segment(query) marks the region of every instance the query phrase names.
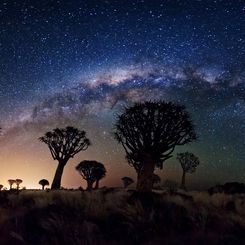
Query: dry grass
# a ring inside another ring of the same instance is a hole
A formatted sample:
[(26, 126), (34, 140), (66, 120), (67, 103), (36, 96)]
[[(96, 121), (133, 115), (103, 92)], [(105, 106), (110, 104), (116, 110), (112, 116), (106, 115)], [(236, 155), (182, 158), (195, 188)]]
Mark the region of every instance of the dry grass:
[(245, 195), (235, 195), (215, 194), (211, 196), (206, 192), (169, 192), (164, 191), (148, 195), (144, 195), (122, 189), (104, 189), (90, 192), (76, 190), (42, 191), (26, 190), (16, 193), (1, 192), (0, 215), (0, 244), (100, 244), (172, 244), (192, 244), (197, 242), (218, 244), (222, 241), (232, 245), (231, 241), (241, 245), (240, 241), (245, 241), (244, 235), (245, 227)]

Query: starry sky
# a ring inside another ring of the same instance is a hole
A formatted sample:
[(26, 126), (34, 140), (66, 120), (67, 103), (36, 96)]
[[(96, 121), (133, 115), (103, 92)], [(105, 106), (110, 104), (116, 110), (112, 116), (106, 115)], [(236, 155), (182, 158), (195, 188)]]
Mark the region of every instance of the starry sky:
[(2, 130), (0, 141), (0, 183), (6, 186), (9, 178), (21, 178), (26, 188), (39, 188), (38, 181), (45, 177), (51, 182), (57, 165), (52, 159), (47, 146), (37, 140), (39, 136), (56, 127), (74, 126), (85, 130), (92, 143), (88, 150), (80, 153), (68, 163), (65, 169), (61, 185), (72, 189), (85, 184), (74, 168), (82, 159), (102, 161), (107, 169), (107, 177), (102, 181), (102, 185), (111, 186), (121, 185), (120, 178), (126, 175), (135, 178), (135, 171), (126, 163), (124, 149), (113, 139), (113, 124), (117, 114), (122, 111), (123, 106), (139, 101), (162, 99), (184, 104), (194, 121), (199, 138), (197, 142), (176, 149), (173, 158), (165, 162), (163, 171), (156, 171), (164, 181), (168, 179), (180, 182), (182, 168), (176, 159), (176, 153), (188, 150), (199, 156), (201, 162), (195, 174), (187, 175), (187, 184), (193, 188), (206, 188), (214, 184), (230, 181), (245, 182), (245, 34), (245, 3), (241, 0), (232, 1), (218, 0), (185, 0), (134, 0), (130, 1), (116, 0), (24, 0), (1, 0), (0, 6), (0, 123)]

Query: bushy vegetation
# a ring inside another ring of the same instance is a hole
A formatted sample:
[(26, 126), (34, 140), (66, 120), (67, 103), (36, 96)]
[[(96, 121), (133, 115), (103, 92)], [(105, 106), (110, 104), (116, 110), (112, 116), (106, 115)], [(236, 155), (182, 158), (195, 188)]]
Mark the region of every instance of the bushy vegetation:
[(5, 191), (0, 192), (0, 244), (95, 244), (209, 244), (244, 244), (245, 240), (244, 234), (245, 230), (245, 194), (230, 195), (219, 193), (211, 195), (207, 192), (161, 191), (150, 193), (141, 193), (121, 188), (105, 188), (90, 192), (77, 190), (36, 191), (26, 190), (9, 192)]

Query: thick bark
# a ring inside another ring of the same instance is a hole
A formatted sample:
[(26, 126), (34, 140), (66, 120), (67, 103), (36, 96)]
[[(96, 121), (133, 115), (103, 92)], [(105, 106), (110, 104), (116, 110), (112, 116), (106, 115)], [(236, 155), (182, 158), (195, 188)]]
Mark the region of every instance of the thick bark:
[(61, 184), (61, 180), (64, 168), (66, 164), (66, 162), (59, 162), (57, 167), (53, 181), (51, 187), (51, 189), (60, 189)]
[(186, 173), (187, 172), (183, 171), (181, 183), (181, 189), (185, 189), (184, 190), (186, 189), (185, 182), (185, 177)]
[(99, 180), (96, 180), (94, 189), (98, 189), (99, 187)]
[(87, 180), (87, 190), (90, 191), (92, 190), (93, 186), (93, 181)]
[(143, 161), (143, 165), (141, 169), (138, 174), (137, 185), (137, 190), (140, 192), (151, 192), (152, 190), (152, 186), (154, 167), (154, 162), (149, 154), (145, 154)]

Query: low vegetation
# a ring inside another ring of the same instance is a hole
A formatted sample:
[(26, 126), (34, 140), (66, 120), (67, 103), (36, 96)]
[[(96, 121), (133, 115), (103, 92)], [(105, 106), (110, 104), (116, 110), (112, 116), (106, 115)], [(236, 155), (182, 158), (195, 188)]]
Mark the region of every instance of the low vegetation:
[(245, 194), (237, 194), (229, 195), (222, 193), (218, 193), (211, 195), (207, 192), (187, 192), (179, 190), (175, 191), (165, 189), (157, 192), (147, 193), (142, 193), (122, 188), (104, 188), (93, 191), (69, 190), (42, 191), (40, 190), (0, 191), (0, 244), (89, 244), (93, 245), (100, 244), (213, 244), (244, 244), (245, 240), (244, 234), (245, 230)]

